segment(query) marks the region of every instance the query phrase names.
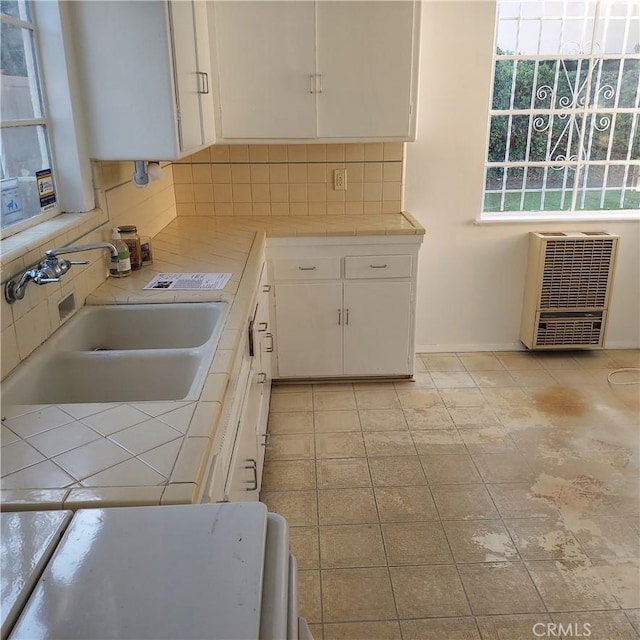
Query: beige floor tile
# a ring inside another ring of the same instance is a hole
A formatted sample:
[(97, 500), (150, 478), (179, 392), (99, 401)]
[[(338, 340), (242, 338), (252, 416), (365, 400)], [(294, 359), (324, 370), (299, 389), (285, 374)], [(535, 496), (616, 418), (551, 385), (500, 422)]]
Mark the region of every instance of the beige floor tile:
[(523, 519), (508, 519), (504, 522), (522, 558), (526, 560), (543, 560), (564, 558), (569, 559), (585, 559), (585, 554), (580, 545), (572, 533), (566, 529), (561, 522), (551, 518), (525, 518)]
[(318, 508), (320, 524), (325, 525), (350, 524), (360, 524), (375, 523), (378, 519), (373, 492), (371, 488), (357, 488), (353, 489), (330, 489), (318, 491)]
[(474, 619), (470, 617), (464, 618), (438, 618), (415, 620), (401, 620), (401, 626), (403, 640), (480, 640), (480, 636)]
[(446, 533), (455, 561), (464, 563), (473, 562), (489, 562), (513, 560), (519, 559), (517, 551), (503, 523), (498, 520), (474, 520), (472, 521), (447, 521), (443, 523)]
[(399, 400), (395, 389), (389, 389), (367, 390), (356, 390), (355, 394), (356, 398), (356, 402), (359, 410), (376, 409), (396, 409), (400, 408)]
[(423, 485), (427, 483), (426, 477), (421, 464), (417, 456), (403, 456), (401, 457), (375, 457), (368, 460), (372, 479), (374, 486), (390, 486)]
[(338, 458), (334, 459), (323, 459), (316, 462), (318, 489), (351, 488), (371, 487), (371, 479), (366, 458)]
[(587, 555), (591, 558), (604, 558), (611, 557), (622, 558), (626, 557), (635, 558), (640, 557), (640, 536), (623, 518), (607, 517), (590, 517), (582, 523), (578, 522), (572, 529), (574, 535)]
[(475, 387), (476, 385), (474, 380), (469, 373), (458, 371), (439, 371), (430, 373), (437, 389), (447, 389), (460, 388)]
[(401, 432), (378, 432), (364, 433), (364, 439), (367, 456), (371, 457), (392, 456), (407, 456), (416, 455), (416, 451), (411, 434), (407, 431)]
[(480, 389), (476, 388), (463, 388), (461, 389), (441, 389), (440, 394), (444, 403), (447, 408), (453, 408), (474, 407), (483, 406), (488, 404)]
[(546, 387), (550, 385), (554, 385), (556, 382), (549, 372), (545, 370), (526, 370), (522, 371), (511, 371), (510, 374), (517, 384), (526, 390), (531, 389)]
[(465, 616), (471, 613), (459, 576), (454, 565), (425, 565), (408, 567), (391, 567), (390, 572), (399, 618), (407, 618)]
[(314, 411), (314, 423), (316, 433), (352, 432), (361, 430), (359, 415), (357, 411), (353, 410), (338, 410), (334, 411)]
[(262, 491), (271, 491), (306, 490), (312, 490), (316, 488), (316, 483), (315, 460), (271, 460), (264, 468), (262, 482)]
[(413, 522), (409, 523), (391, 523), (382, 525), (382, 529), (389, 566), (398, 565), (433, 564), (445, 564), (452, 563), (453, 559), (442, 526), (439, 522)]
[(315, 389), (313, 398), (314, 404), (314, 410), (318, 411), (329, 410), (353, 410), (357, 409), (354, 392), (352, 391), (319, 391)]
[(530, 469), (526, 460), (521, 454), (516, 451), (510, 451), (501, 453), (491, 453), (473, 454), (472, 458), (484, 481), (490, 483), (515, 482), (523, 482), (535, 479)]
[(543, 499), (532, 496), (532, 483), (516, 483), (488, 484), (487, 488), (502, 518), (558, 517), (558, 510)]
[(473, 354), (463, 354), (459, 356), (467, 371), (478, 371), (499, 370), (503, 370), (504, 368), (501, 363), (495, 355), (491, 353), (477, 353)]
[(502, 365), (508, 370), (516, 370), (539, 369), (543, 367), (533, 354), (527, 353), (505, 353), (507, 352), (497, 354), (497, 358)]
[(409, 429), (414, 430), (435, 430), (450, 429), (454, 427), (453, 420), (448, 409), (443, 406), (437, 406), (424, 409), (412, 408), (404, 409), (404, 415)]
[(627, 609), (633, 609), (640, 608), (640, 559), (622, 558), (597, 559), (593, 561), (594, 570), (598, 579), (602, 579), (615, 598), (620, 607)]
[(361, 525), (322, 526), (319, 529), (320, 537), (320, 552), (321, 568), (328, 569), (363, 567), (387, 566), (380, 528), (379, 524), (363, 524)]
[(467, 450), (461, 438), (456, 429), (444, 429), (442, 430), (418, 431), (412, 431), (412, 437), (417, 451), (420, 455), (441, 454), (466, 454)]
[(314, 438), (313, 434), (285, 434), (283, 435), (271, 435), (266, 450), (266, 456), (269, 461), (282, 460), (288, 460), (311, 459), (314, 457)]
[(581, 632), (584, 637), (589, 637), (595, 640), (636, 640), (637, 636), (633, 627), (622, 611), (592, 611), (585, 613), (576, 612), (557, 614), (552, 614), (553, 621), (563, 625), (565, 629), (574, 629)]
[(383, 621), (379, 622), (332, 623), (324, 625), (324, 640), (401, 640), (400, 628), (398, 621)]
[(552, 426), (554, 423), (549, 414), (527, 406), (514, 407), (502, 406), (496, 406), (492, 409), (500, 423), (510, 430), (537, 427), (543, 427)]
[(503, 453), (517, 450), (515, 445), (510, 435), (501, 427), (495, 425), (490, 427), (468, 428), (458, 428), (458, 432), (466, 446), (467, 450), (472, 454), (481, 453)]
[(449, 409), (449, 413), (454, 423), (458, 427), (469, 427), (474, 428), (494, 426), (499, 426), (502, 424), (496, 412), (490, 407), (481, 406), (483, 407), (473, 407), (453, 408)]
[(295, 557), (297, 562), (298, 570), (310, 570), (319, 568), (319, 534), (318, 527), (289, 527), (289, 539), (291, 552)]
[(460, 358), (454, 354), (423, 354), (422, 358), (430, 372), (439, 371), (466, 371), (466, 369)]
[(397, 395), (403, 409), (425, 409), (433, 407), (442, 407), (444, 404), (439, 392), (434, 389), (410, 388), (412, 389), (402, 389), (397, 391)]
[(420, 456), (429, 484), (443, 484), (476, 483), (482, 481), (470, 456), (465, 454), (441, 455), (432, 455)]
[(277, 393), (272, 396), (270, 402), (270, 413), (288, 412), (293, 411), (297, 412), (306, 411), (312, 411), (314, 407), (313, 404), (313, 397), (311, 392), (307, 392)]
[(292, 412), (272, 413), (269, 415), (267, 431), (271, 434), (276, 434), (309, 433), (313, 432), (314, 421), (312, 411), (303, 411), (301, 412)]
[(478, 387), (504, 387), (517, 386), (518, 383), (510, 373), (504, 370), (500, 370), (498, 371), (471, 371), (470, 374)]
[(454, 485), (435, 485), (430, 487), (442, 521), (443, 520), (498, 519), (499, 515), (485, 486), (481, 484), (458, 484)]
[(285, 518), (290, 526), (312, 526), (318, 524), (317, 496), (315, 491), (281, 491), (277, 492), (262, 492), (259, 500), (267, 505), (268, 511), (280, 514)]
[(385, 620), (392, 620), (396, 618), (396, 611), (387, 568), (359, 568), (357, 569), (348, 569), (326, 570), (322, 571), (322, 594), (324, 617), (325, 623), (337, 622)]
[(412, 380), (404, 380), (395, 382), (394, 387), (396, 391), (414, 389), (435, 389), (435, 384), (434, 384), (430, 374), (426, 372), (426, 366), (424, 371), (419, 371), (416, 369)]
[(629, 610), (625, 611), (625, 614), (631, 624), (637, 633), (640, 635), (640, 609)]
[(361, 425), (363, 431), (394, 431), (407, 429), (407, 422), (404, 414), (401, 409), (371, 409), (367, 410), (361, 409), (359, 411)]
[(299, 615), (304, 618), (310, 623), (317, 623), (322, 621), (322, 603), (320, 579), (320, 572), (316, 570), (298, 570), (298, 577)]
[(617, 608), (617, 602), (603, 579), (589, 562), (565, 560), (551, 560), (547, 561), (527, 561), (526, 565), (530, 575), (547, 608), (551, 612), (598, 610)]
[(316, 449), (316, 456), (318, 459), (327, 458), (342, 458), (365, 457), (365, 451), (362, 433), (317, 433), (315, 437)]
[(533, 634), (534, 625), (540, 625), (535, 627), (537, 632), (544, 632), (543, 638), (547, 636), (548, 639), (546, 623), (552, 623), (551, 615), (540, 613), (534, 614), (480, 616), (476, 617), (476, 621), (481, 634), (482, 640), (531, 640), (536, 637)]
[(404, 487), (380, 487), (375, 489), (376, 501), (381, 522), (438, 521), (438, 514), (429, 488), (425, 486), (406, 486)]
[(458, 565), (459, 572), (474, 615), (525, 613), (536, 613), (545, 611), (544, 605), (523, 564), (512, 562), (500, 562), (481, 564), (466, 564)]

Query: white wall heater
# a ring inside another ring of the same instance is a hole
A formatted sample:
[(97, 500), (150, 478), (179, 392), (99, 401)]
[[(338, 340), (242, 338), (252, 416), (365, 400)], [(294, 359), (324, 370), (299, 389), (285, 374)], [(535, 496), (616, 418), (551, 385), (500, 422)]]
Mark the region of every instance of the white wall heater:
[(529, 248), (522, 317), (520, 339), (530, 349), (595, 349), (604, 347), (605, 335), (619, 236), (604, 231), (594, 232), (530, 232), (529, 237)]

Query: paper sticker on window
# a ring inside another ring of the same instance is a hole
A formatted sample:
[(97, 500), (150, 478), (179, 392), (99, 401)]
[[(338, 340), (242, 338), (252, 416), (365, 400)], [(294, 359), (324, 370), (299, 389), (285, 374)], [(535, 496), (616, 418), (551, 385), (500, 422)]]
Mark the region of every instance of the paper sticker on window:
[(22, 211), (22, 207), (19, 195), (18, 179), (8, 179), (1, 182), (1, 205), (2, 215), (3, 219), (11, 214), (16, 214)]
[(46, 211), (56, 207), (56, 198), (54, 186), (51, 169), (47, 169), (36, 172), (36, 176), (38, 195), (40, 203), (41, 211)]

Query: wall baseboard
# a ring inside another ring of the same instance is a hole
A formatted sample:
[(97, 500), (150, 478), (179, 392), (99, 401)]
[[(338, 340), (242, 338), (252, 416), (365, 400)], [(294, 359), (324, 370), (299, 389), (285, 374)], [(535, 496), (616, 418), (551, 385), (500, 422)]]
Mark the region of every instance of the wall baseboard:
[[(477, 344), (446, 344), (442, 345), (424, 344), (418, 344), (415, 348), (415, 353), (454, 353), (477, 352), (525, 351), (529, 351), (521, 342), (516, 343), (475, 345)], [(611, 341), (606, 343), (604, 350), (615, 350), (640, 349), (640, 344), (624, 341)], [(564, 350), (553, 350), (560, 352)]]

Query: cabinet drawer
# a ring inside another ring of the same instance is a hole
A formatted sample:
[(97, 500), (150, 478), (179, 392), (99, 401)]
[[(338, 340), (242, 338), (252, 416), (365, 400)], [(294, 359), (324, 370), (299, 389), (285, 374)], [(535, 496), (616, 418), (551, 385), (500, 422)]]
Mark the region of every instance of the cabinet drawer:
[(318, 257), (314, 258), (282, 258), (273, 260), (274, 268), (274, 279), (277, 281), (290, 280), (307, 280), (336, 279), (340, 279), (340, 259), (337, 257)]
[(345, 278), (350, 279), (370, 279), (411, 277), (412, 271), (412, 256), (408, 255), (382, 255), (378, 256), (359, 256), (345, 257)]

